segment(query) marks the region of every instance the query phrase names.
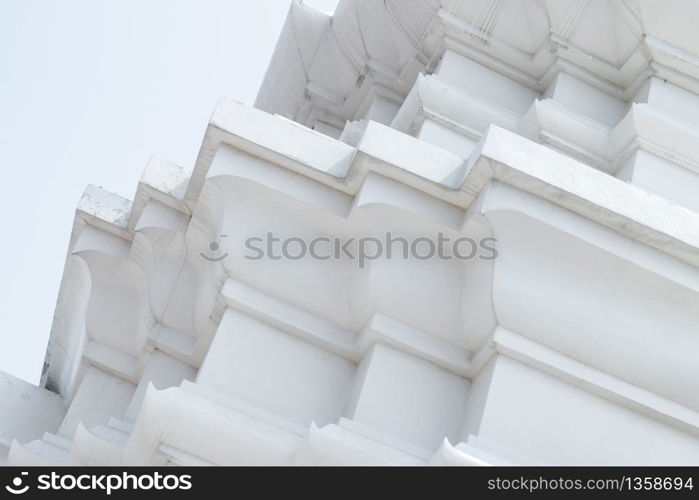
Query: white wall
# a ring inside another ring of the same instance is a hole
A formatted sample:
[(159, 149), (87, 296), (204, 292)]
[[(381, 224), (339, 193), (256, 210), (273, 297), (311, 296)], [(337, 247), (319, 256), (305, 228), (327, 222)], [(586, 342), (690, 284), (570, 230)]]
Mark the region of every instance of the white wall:
[(490, 362), (495, 365), (481, 374), (488, 382), (488, 396), (469, 402), (480, 407), (471, 409), (475, 413), (482, 412), (480, 419), (474, 419), (468, 430), (481, 438), (531, 458), (534, 463), (554, 465), (646, 465), (699, 464), (699, 439), (567, 383), (559, 379), (507, 357), (501, 355)]
[[(0, 448), (11, 443), (13, 439), (24, 442), (39, 438), (45, 432), (54, 432), (63, 418), (66, 410), (62, 400), (57, 394), (30, 384), (5, 373), (0, 372)], [(0, 449), (0, 464), (2, 461), (2, 453)]]

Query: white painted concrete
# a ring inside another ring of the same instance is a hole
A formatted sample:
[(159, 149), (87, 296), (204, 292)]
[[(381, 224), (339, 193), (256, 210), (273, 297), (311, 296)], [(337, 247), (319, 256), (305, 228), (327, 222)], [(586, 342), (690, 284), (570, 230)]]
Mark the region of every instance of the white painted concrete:
[[(494, 15), (484, 17), (471, 1), (362, 3), (343, 0), (332, 20), (295, 1), (254, 110), (224, 98), (216, 105), (192, 174), (163, 160), (150, 160), (133, 202), (90, 187), (79, 205), (47, 359), (43, 388), (26, 389), (68, 407), (23, 430), (17, 412), (0, 413), (9, 463), (148, 464), (367, 464), (386, 465), (631, 464), (699, 464), (699, 378), (695, 353), (699, 351), (699, 207), (696, 196), (699, 156), (696, 108), (699, 47), (694, 39), (677, 35), (687, 26), (684, 1), (659, 13), (650, 0), (623, 7), (605, 2), (499, 2)], [(248, 239), (269, 233), (281, 239), (405, 237), (497, 239), (495, 260), (377, 257), (360, 264), (351, 258), (246, 258)]]

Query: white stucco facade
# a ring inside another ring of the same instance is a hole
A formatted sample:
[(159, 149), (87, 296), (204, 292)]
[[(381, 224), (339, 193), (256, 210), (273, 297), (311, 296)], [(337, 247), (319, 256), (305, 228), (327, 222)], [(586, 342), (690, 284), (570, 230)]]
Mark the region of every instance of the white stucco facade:
[[(699, 67), (698, 4), (690, 0), (423, 0), (342, 0), (332, 18), (294, 1), (254, 108), (221, 97), (208, 124), (196, 164), (190, 170), (153, 158), (142, 175), (133, 202), (89, 186), (78, 206), (40, 388), (0, 376), (0, 460), (10, 464), (149, 465), (273, 464), (492, 465), (699, 465)], [(246, 240), (268, 233), (283, 239), (405, 237), (495, 239), (496, 259), (371, 259), (362, 265), (348, 259), (247, 259)]]

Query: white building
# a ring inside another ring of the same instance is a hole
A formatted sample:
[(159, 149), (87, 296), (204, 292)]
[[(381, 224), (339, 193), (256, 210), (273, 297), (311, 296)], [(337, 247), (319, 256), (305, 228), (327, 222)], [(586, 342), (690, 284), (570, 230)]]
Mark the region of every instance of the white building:
[[(133, 202), (89, 186), (78, 207), (40, 389), (6, 376), (0, 384), (0, 458), (19, 464), (699, 464), (699, 34), (699, 3), (692, 0), (343, 0), (332, 18), (294, 2), (254, 109), (223, 98), (217, 103), (192, 172), (155, 158), (142, 175)], [(491, 260), (377, 258), (362, 265), (347, 259), (246, 259), (246, 239), (269, 233), (282, 238), (359, 238), (393, 234), (407, 237), (496, 238), (498, 258)]]

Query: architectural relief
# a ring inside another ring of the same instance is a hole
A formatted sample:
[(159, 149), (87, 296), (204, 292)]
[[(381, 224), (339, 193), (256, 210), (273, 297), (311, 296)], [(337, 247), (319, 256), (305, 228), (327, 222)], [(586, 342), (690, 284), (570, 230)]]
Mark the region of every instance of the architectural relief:
[[(699, 2), (686, 0), (341, 0), (332, 18), (294, 0), (254, 107), (221, 98), (215, 106), (195, 165), (184, 168), (153, 158), (140, 179), (133, 202), (90, 185), (79, 202), (40, 387), (0, 376), (0, 396), (13, 404), (0, 408), (0, 464), (150, 465), (271, 464), (492, 465), (699, 465), (699, 33)], [(494, 240), (497, 258), (396, 258), (385, 253), (359, 263), (348, 258), (250, 258), (249, 239), (270, 233), (281, 240), (404, 238)]]

